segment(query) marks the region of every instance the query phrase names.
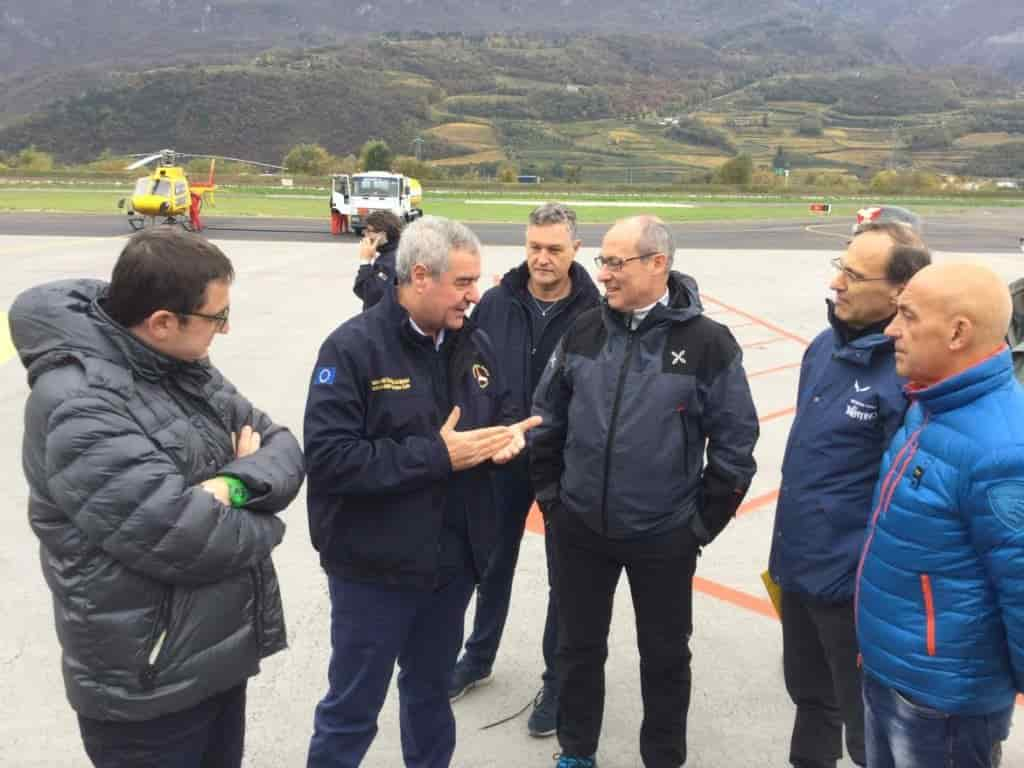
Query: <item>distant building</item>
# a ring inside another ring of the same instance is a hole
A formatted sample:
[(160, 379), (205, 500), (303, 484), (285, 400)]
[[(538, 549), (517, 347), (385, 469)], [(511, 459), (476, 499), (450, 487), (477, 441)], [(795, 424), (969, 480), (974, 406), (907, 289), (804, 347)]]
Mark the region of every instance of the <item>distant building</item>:
[(566, 84), (566, 91), (570, 93), (580, 93), (583, 87), (579, 85), (573, 84)]
[(1002, 179), (996, 181), (995, 186), (999, 189), (1020, 189), (1020, 184), (1017, 180), (1009, 179)]

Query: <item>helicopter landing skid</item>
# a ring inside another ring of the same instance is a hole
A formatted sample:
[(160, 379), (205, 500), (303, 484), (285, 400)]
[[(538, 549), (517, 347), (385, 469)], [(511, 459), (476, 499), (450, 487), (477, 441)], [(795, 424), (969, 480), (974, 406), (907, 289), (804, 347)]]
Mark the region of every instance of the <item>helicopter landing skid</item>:
[(135, 231), (139, 231), (145, 227), (145, 217), (141, 216), (129, 216), (128, 221), (131, 227)]

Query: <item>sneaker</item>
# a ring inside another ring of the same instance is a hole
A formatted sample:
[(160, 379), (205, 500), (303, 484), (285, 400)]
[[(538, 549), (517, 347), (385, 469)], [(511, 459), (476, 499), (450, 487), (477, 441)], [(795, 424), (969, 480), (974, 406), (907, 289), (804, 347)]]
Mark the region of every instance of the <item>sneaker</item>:
[(556, 768), (596, 768), (597, 764), (594, 756), (588, 757), (579, 757), (569, 756), (562, 754), (556, 754), (555, 757), (557, 759)]
[(466, 662), (465, 657), (458, 662), (454, 668), (448, 691), (449, 700), (453, 702), (459, 699), (474, 688), (490, 683), (494, 677), (490, 669), (481, 670)]
[(545, 685), (538, 693), (533, 704), (533, 709), (527, 723), (529, 736), (537, 737), (546, 737), (554, 735), (557, 731), (558, 695), (554, 686)]

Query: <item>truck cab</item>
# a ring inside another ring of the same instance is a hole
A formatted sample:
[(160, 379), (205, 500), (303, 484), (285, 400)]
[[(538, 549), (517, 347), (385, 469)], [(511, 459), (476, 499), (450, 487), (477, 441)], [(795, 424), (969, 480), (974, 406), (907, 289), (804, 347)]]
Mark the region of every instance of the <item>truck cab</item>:
[(422, 190), (418, 180), (399, 174), (384, 172), (368, 172), (349, 176), (332, 176), (331, 206), (332, 230), (336, 235), (343, 231), (351, 231), (360, 237), (365, 227), (366, 217), (375, 210), (389, 210), (405, 223), (424, 215), (420, 206), (422, 202)]

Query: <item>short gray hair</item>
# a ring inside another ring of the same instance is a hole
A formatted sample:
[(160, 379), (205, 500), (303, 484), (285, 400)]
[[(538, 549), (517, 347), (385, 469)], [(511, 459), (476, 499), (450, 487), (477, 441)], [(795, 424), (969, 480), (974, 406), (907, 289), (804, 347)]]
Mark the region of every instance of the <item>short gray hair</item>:
[(563, 204), (556, 202), (548, 202), (533, 210), (529, 216), (529, 226), (548, 226), (562, 224), (566, 226), (571, 240), (575, 241), (577, 237), (577, 217), (574, 210)]
[(648, 215), (635, 217), (641, 228), (637, 246), (637, 254), (664, 253), (667, 258), (667, 265), (669, 269), (673, 267), (675, 246), (671, 232), (665, 223), (657, 217)]
[(478, 238), (468, 227), (459, 222), (436, 216), (424, 216), (406, 227), (402, 232), (396, 259), (396, 270), (398, 282), (403, 285), (411, 282), (413, 266), (420, 264), (427, 268), (430, 274), (436, 278), (449, 269), (449, 255), (452, 250), (462, 250), (479, 254), (482, 247)]

